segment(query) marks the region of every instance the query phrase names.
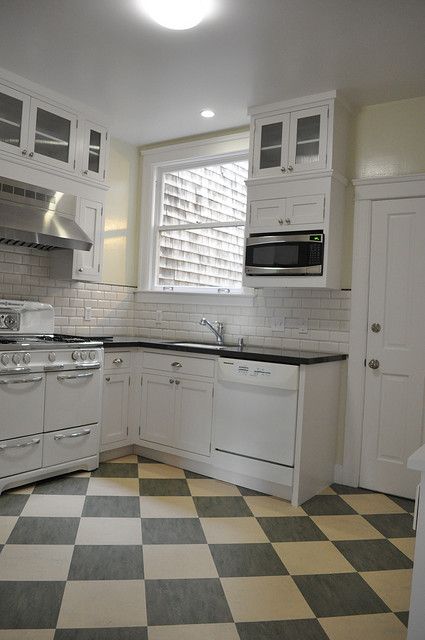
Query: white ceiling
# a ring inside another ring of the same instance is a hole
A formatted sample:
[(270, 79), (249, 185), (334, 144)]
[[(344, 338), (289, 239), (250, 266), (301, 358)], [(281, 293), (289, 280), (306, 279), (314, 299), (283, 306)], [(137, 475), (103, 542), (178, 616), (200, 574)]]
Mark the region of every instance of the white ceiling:
[[(114, 135), (137, 145), (246, 124), (248, 106), (321, 92), (336, 88), (355, 106), (375, 103), (425, 94), (425, 0), (215, 0), (215, 12), (198, 27), (187, 31), (170, 31), (152, 23), (141, 11), (137, 0), (0, 0), (0, 65), (7, 69), (103, 111), (110, 119)], [(206, 105), (216, 111), (216, 118), (206, 121), (198, 113)]]

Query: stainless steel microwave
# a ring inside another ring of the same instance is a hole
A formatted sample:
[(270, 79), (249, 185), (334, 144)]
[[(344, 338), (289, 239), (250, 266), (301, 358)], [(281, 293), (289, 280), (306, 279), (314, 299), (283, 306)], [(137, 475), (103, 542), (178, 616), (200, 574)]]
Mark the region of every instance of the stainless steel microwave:
[(255, 234), (248, 237), (246, 243), (245, 266), (245, 275), (250, 276), (315, 276), (323, 274), (324, 247), (325, 238), (322, 232), (309, 232), (303, 233), (299, 232), (285, 232), (272, 235), (260, 234)]

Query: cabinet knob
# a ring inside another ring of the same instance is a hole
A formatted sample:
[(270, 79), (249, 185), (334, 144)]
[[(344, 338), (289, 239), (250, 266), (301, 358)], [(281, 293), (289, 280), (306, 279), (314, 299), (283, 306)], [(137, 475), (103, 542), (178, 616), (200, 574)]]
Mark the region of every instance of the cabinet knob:
[(291, 219), (289, 218), (285, 218), (286, 225), (287, 224), (291, 224)]
[(110, 382), (110, 377), (108, 376), (109, 377), (105, 377), (105, 381), (108, 382)]
[(178, 385), (180, 384), (180, 380), (175, 380), (175, 384)]
[(280, 225), (283, 225), (283, 220), (284, 219), (280, 218), (279, 217), (278, 222)]
[(30, 151), (32, 152), (29, 152), (28, 156), (32, 158), (34, 156), (34, 152)]
[(88, 175), (88, 170), (84, 170), (82, 171), (83, 175)]
[(27, 154), (27, 150), (25, 149), (24, 148), (21, 152), (23, 156), (26, 156)]
[(171, 365), (172, 367), (177, 368), (182, 368), (182, 364), (180, 362), (176, 361), (177, 362), (172, 362)]
[(291, 165), (288, 166), (288, 171), (291, 172), (293, 171), (293, 166)]
[(169, 381), (170, 384), (172, 384), (176, 381), (174, 379), (170, 378)]
[(371, 327), (372, 332), (377, 333), (379, 333), (381, 330), (381, 325), (378, 323), (373, 323), (372, 322)]
[(82, 268), (84, 267), (80, 267), (78, 270), (80, 273), (83, 272), (84, 269)]
[(122, 364), (123, 363), (123, 359), (119, 357), (118, 357), (113, 360), (113, 364), (118, 365)]
[(281, 172), (284, 173), (286, 172), (286, 167), (282, 166), (281, 168)]

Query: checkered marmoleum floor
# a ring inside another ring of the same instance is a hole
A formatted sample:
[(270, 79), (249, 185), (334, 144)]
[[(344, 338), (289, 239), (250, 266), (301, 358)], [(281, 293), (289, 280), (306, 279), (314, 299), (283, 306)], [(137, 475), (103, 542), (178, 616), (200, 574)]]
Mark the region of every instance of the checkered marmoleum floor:
[(412, 502), (336, 485), (296, 509), (284, 501), (132, 455), (104, 464), (93, 473), (79, 473), (41, 482), (0, 496), (0, 640), (393, 640), (405, 638), (413, 551)]

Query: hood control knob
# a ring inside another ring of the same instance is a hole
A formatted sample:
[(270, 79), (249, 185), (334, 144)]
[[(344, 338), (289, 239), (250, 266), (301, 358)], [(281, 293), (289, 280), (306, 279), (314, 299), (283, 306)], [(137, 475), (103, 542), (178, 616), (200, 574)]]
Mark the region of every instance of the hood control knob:
[(48, 356), (48, 360), (51, 362), (54, 362), (56, 360), (56, 356), (55, 352), (49, 352)]
[(7, 354), (2, 354), (1, 357), (1, 363), (6, 366), (9, 363), (10, 359), (9, 355)]
[(82, 351), (81, 354), (81, 359), (83, 360), (87, 360), (88, 356), (88, 355), (87, 351)]
[(96, 352), (94, 351), (90, 351), (89, 356), (90, 360), (95, 360), (96, 358)]
[(12, 359), (13, 363), (17, 365), (21, 362), (21, 355), (19, 353), (15, 353), (14, 355), (13, 353)]
[(31, 357), (30, 353), (25, 353), (23, 356), (23, 361), (25, 364), (29, 364), (31, 361)]
[(74, 351), (72, 354), (72, 359), (75, 361), (79, 360), (80, 356), (80, 355), (79, 351)]

